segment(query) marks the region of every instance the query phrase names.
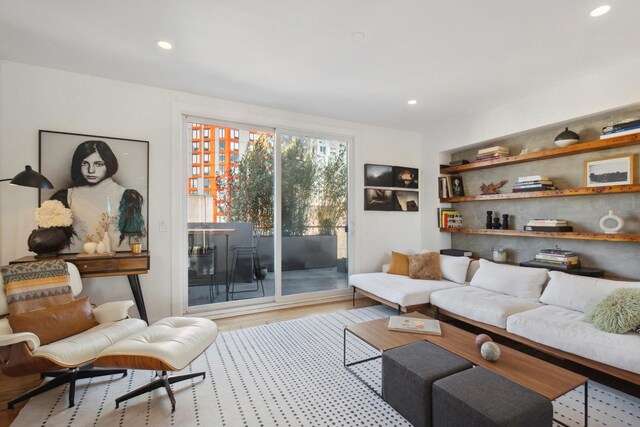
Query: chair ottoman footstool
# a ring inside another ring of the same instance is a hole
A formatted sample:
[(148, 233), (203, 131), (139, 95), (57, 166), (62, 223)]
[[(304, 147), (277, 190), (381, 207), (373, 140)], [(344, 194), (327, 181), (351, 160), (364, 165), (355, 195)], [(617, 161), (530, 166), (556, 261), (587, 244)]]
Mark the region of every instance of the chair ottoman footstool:
[(421, 341), (384, 352), (382, 358), (382, 385), (383, 399), (399, 413), (415, 426), (431, 426), (431, 419), (432, 386), (433, 382), (449, 375), (472, 368), (472, 364), (464, 359), (452, 353), (426, 341)]
[(160, 377), (148, 384), (124, 395), (116, 399), (116, 408), (124, 401), (161, 387), (165, 388), (172, 404), (172, 412), (175, 412), (175, 399), (170, 384), (200, 376), (205, 377), (204, 372), (169, 377), (166, 371), (180, 371), (187, 366), (213, 343), (217, 337), (218, 331), (217, 325), (213, 321), (200, 318), (178, 317), (170, 317), (161, 320), (141, 331), (131, 336), (110, 346), (101, 353), (93, 364), (97, 366), (162, 371)]
[(552, 426), (553, 408), (551, 401), (539, 394), (482, 367), (476, 367), (472, 369), (457, 373), (434, 382), (432, 391), (433, 403), (433, 423), (437, 426), (457, 427), (512, 426), (525, 427)]

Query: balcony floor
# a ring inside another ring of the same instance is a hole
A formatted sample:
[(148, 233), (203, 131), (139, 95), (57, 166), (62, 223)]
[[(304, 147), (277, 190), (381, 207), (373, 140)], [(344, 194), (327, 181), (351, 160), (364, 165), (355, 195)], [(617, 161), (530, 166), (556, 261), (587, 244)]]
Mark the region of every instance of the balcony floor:
[[(335, 268), (322, 268), (282, 271), (282, 295), (289, 295), (336, 289), (345, 289), (347, 285), (347, 273), (338, 272)], [(209, 277), (189, 283), (189, 306), (194, 306), (214, 303), (225, 302), (225, 288), (223, 283), (213, 287), (213, 300), (210, 299), (210, 281)], [(264, 282), (265, 297), (273, 297), (275, 289), (274, 272), (269, 272)], [(233, 300), (245, 300), (262, 297), (261, 288), (259, 291), (245, 292), (233, 295)], [(251, 283), (237, 283), (234, 290), (239, 291), (256, 288), (255, 280)]]

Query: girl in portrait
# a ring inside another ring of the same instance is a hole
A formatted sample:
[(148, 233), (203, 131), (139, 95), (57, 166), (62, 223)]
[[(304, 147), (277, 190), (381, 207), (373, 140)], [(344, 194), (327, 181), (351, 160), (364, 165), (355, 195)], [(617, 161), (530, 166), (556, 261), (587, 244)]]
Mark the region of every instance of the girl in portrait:
[(118, 170), (118, 160), (107, 143), (100, 140), (89, 140), (78, 145), (73, 155), (70, 172), (74, 187), (56, 192), (51, 198), (59, 201), (72, 210), (74, 234), (81, 239), (102, 240), (107, 232), (111, 250), (129, 250), (128, 237), (142, 237), (146, 235), (144, 219), (142, 213), (143, 197), (137, 190), (125, 188), (114, 181), (113, 177)]

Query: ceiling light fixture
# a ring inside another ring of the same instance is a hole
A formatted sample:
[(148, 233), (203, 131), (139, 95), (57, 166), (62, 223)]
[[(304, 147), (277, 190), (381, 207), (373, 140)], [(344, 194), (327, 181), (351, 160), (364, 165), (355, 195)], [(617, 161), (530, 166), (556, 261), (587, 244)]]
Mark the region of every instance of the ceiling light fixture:
[(166, 41), (161, 40), (157, 42), (157, 45), (161, 48), (165, 50), (170, 50), (173, 48), (172, 44)]
[(415, 105), (417, 104), (417, 100), (413, 99), (412, 99), (408, 101), (408, 104), (411, 105)]
[(591, 17), (598, 17), (603, 15), (610, 11), (611, 7), (610, 5), (604, 5), (596, 8), (591, 11), (590, 14)]
[(350, 40), (353, 42), (360, 42), (364, 40), (365, 38), (365, 34), (362, 32), (352, 32), (349, 36)]

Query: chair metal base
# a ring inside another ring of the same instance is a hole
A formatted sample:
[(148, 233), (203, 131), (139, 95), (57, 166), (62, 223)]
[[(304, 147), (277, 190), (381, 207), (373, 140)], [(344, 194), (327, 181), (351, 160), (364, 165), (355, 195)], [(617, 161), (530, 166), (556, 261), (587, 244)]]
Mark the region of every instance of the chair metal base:
[(122, 402), (162, 387), (165, 388), (172, 404), (172, 413), (175, 412), (175, 407), (176, 403), (174, 395), (170, 385), (185, 380), (200, 376), (204, 379), (206, 374), (203, 372), (189, 374), (174, 376), (168, 376), (166, 371), (163, 371), (159, 378), (154, 380), (148, 384), (126, 394), (117, 398), (116, 401), (116, 409), (119, 408), (119, 404)]
[[(239, 247), (232, 249), (232, 262), (231, 281), (229, 293), (233, 301), (235, 294), (250, 292), (257, 292), (262, 290), (262, 295), (264, 298), (265, 293), (263, 280), (255, 275), (255, 270), (260, 271), (261, 267), (257, 248), (251, 247)], [(253, 262), (251, 275), (256, 279), (256, 289), (247, 289), (239, 291), (235, 290), (236, 282), (236, 276), (239, 258), (243, 255), (248, 255), (252, 257), (252, 262)]]
[(15, 404), (29, 399), (64, 384), (69, 384), (69, 408), (75, 406), (75, 389), (76, 381), (81, 379), (122, 374), (124, 378), (127, 374), (127, 369), (94, 369), (92, 364), (82, 368), (74, 368), (62, 371), (46, 372), (42, 374), (42, 378), (49, 377), (54, 378), (31, 390), (7, 403), (9, 412), (14, 409)]

